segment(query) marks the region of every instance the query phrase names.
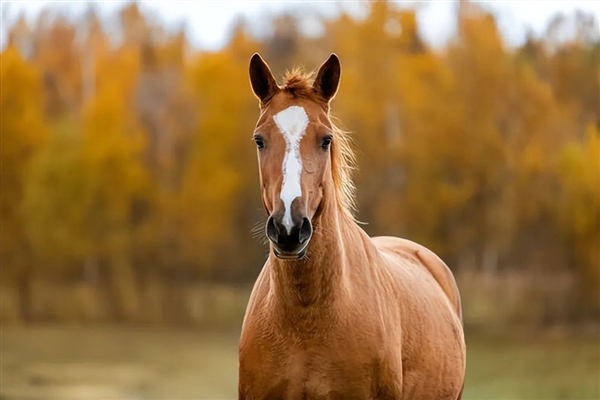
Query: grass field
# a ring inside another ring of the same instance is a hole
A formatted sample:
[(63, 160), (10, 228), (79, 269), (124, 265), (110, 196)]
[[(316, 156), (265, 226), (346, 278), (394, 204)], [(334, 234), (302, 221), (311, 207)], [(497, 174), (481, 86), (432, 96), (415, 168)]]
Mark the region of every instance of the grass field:
[[(187, 330), (140, 330), (128, 328), (65, 328), (45, 327), (29, 328), (1, 327), (1, 371), (0, 392), (3, 400), (145, 400), (149, 399), (174, 400), (194, 399), (199, 400), (235, 399), (237, 379), (237, 334), (204, 333)], [(472, 400), (479, 399), (570, 399), (585, 400), (600, 399), (600, 349), (597, 339), (494, 340), (468, 337), (468, 374), (464, 399)]]

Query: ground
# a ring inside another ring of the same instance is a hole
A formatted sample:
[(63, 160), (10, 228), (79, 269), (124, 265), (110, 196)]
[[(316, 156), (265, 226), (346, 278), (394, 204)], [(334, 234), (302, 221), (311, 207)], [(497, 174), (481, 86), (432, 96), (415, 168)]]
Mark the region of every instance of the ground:
[[(1, 327), (0, 392), (3, 400), (110, 400), (178, 400), (191, 399), (200, 400), (235, 399), (237, 380), (237, 333), (219, 334), (192, 330), (79, 327), (66, 328), (52, 327), (21, 328), (17, 327)], [(464, 400), (487, 399), (537, 399), (542, 400), (557, 399), (600, 400), (600, 349), (597, 339), (532, 339), (510, 340), (486, 339), (469, 336), (468, 341), (468, 370)]]

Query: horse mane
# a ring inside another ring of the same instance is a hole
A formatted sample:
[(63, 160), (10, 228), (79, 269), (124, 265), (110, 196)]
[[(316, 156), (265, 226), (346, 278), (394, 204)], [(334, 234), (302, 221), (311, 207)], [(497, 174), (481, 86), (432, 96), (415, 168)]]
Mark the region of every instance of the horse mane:
[[(329, 119), (334, 139), (331, 146), (332, 158), (332, 172), (334, 184), (337, 194), (337, 198), (341, 209), (353, 218), (356, 210), (355, 195), (355, 187), (352, 178), (352, 174), (355, 164), (355, 157), (352, 147), (350, 133), (339, 128), (333, 121), (334, 117), (329, 113)], [(296, 97), (306, 98), (318, 102), (322, 102), (313, 89), (315, 71), (307, 73), (300, 67), (296, 67), (290, 71), (287, 71), (284, 76), (284, 85), (282, 89)]]

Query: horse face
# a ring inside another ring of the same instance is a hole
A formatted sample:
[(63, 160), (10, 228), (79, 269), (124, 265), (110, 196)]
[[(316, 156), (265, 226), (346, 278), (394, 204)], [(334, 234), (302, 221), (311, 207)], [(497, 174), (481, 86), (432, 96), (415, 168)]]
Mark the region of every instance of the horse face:
[(253, 90), (261, 105), (261, 115), (254, 133), (254, 138), (257, 148), (263, 204), (269, 216), (266, 225), (266, 234), (271, 243), (276, 257), (284, 259), (298, 259), (304, 256), (313, 232), (312, 221), (319, 212), (326, 187), (332, 183), (330, 150), (333, 140), (328, 114), (329, 102), (337, 90), (340, 74), (340, 65), (337, 56), (333, 55), (321, 66), (312, 87), (293, 87), (289, 84), (281, 89), (277, 84), (269, 68), (259, 55), (255, 53), (250, 64), (250, 78)]

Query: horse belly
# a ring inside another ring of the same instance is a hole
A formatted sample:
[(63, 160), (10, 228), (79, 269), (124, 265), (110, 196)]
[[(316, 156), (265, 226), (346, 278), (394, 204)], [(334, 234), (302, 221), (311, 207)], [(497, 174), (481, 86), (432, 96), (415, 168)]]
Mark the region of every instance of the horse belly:
[(435, 376), (430, 373), (424, 374), (414, 371), (403, 373), (403, 379), (402, 400), (416, 400), (425, 399), (448, 400), (458, 400), (459, 396), (464, 384), (464, 377), (460, 378), (454, 373), (444, 377)]
[(438, 326), (437, 334), (424, 335), (417, 345), (418, 350), (408, 357), (403, 357), (403, 392), (402, 399), (423, 399), (456, 400), (464, 384), (466, 359), (464, 341), (461, 337), (459, 327), (450, 324)]

